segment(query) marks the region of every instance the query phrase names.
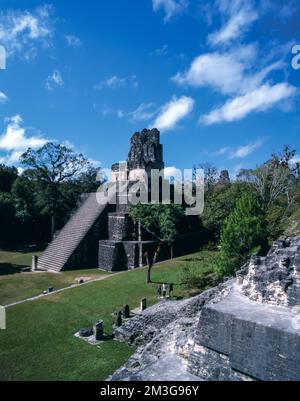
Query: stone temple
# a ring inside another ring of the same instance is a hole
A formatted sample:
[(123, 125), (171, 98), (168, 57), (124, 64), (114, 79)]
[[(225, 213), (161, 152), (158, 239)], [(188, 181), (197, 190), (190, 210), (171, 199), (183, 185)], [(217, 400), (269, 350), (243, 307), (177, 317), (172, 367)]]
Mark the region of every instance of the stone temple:
[[(37, 268), (41, 270), (58, 271), (69, 269), (89, 267), (97, 267), (110, 271), (117, 271), (130, 269), (138, 267), (146, 263), (144, 256), (146, 250), (150, 256), (155, 247), (155, 239), (130, 219), (128, 205), (122, 202), (122, 194), (118, 194), (116, 204), (98, 204), (95, 192), (81, 196), (77, 209), (73, 213), (69, 220), (38, 259)], [(160, 141), (160, 132), (156, 129), (149, 130), (145, 129), (136, 133), (131, 137), (129, 154), (125, 164), (116, 163), (112, 167), (112, 182), (125, 183), (130, 186), (135, 184), (141, 173), (141, 168), (149, 174), (154, 170), (164, 170), (163, 147)], [(200, 232), (200, 225), (197, 216), (187, 216), (180, 224), (178, 228), (179, 232), (174, 248), (174, 256), (177, 256), (199, 250), (203, 237), (203, 231)], [(161, 259), (169, 258), (169, 252), (166, 248), (161, 254)]]

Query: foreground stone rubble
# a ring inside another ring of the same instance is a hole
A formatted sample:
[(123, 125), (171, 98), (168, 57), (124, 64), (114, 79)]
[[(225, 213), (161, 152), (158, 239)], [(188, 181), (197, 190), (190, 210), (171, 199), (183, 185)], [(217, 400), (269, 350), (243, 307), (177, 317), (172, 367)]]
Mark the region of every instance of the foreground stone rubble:
[(275, 242), (265, 258), (254, 257), (237, 273), (237, 277), (188, 300), (161, 302), (130, 319), (121, 327), (116, 330), (116, 339), (139, 346), (135, 354), (108, 380), (187, 380), (300, 380), (300, 236)]

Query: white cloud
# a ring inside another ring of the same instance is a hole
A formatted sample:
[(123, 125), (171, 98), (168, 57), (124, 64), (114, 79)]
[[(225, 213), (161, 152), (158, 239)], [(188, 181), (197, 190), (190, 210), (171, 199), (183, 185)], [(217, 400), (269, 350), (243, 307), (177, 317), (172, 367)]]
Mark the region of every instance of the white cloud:
[(229, 93), (236, 92), (237, 88), (240, 87), (243, 76), (244, 65), (238, 60), (237, 60), (229, 54), (210, 53), (212, 54), (207, 54), (201, 55), (194, 59), (189, 69), (183, 73), (178, 73), (171, 79), (179, 85), (186, 85), (194, 87), (201, 87), (210, 86), (224, 93)]
[(262, 146), (265, 140), (259, 139), (255, 141), (255, 142), (247, 144), (248, 145), (238, 147), (238, 148), (232, 150), (229, 155), (229, 159), (242, 158), (244, 158), (248, 156), (254, 152), (254, 151)]
[(26, 11), (14, 10), (2, 11), (0, 14), (0, 43), (6, 48), (7, 58), (17, 53), (23, 58), (28, 59), (35, 57), (38, 45), (45, 47), (50, 45), (54, 30), (51, 19), (51, 15), (53, 11), (53, 7), (49, 5), (45, 5), (37, 8), (32, 12)]
[(170, 21), (173, 17), (180, 14), (184, 12), (187, 7), (188, 3), (187, 0), (152, 0), (153, 6), (153, 10), (156, 12), (162, 9), (165, 13), (164, 21), (166, 22)]
[(82, 42), (79, 38), (74, 35), (67, 35), (66, 34), (65, 39), (68, 45), (69, 46), (74, 48), (82, 46)]
[(260, 138), (255, 141), (247, 144), (248, 145), (241, 146), (234, 148), (229, 146), (223, 147), (214, 152), (213, 155), (218, 156), (226, 156), (228, 159), (245, 158), (263, 145), (266, 139), (264, 138)]
[(131, 121), (134, 122), (144, 121), (148, 121), (154, 117), (158, 112), (158, 111), (155, 104), (150, 102), (151, 103), (143, 103), (138, 106), (134, 111), (127, 113), (127, 116), (129, 116)]
[(222, 106), (213, 110), (209, 113), (201, 117), (200, 121), (207, 125), (227, 121), (227, 122), (239, 120), (243, 118), (252, 112), (264, 111), (271, 108), (280, 102), (289, 98), (295, 95), (297, 91), (296, 88), (286, 83), (280, 83), (272, 86), (265, 84), (254, 90), (241, 96), (239, 96), (229, 100)]
[(236, 0), (238, 1), (231, 1), (226, 3), (223, 1), (219, 2), (220, 9), (221, 15), (229, 19), (223, 25), (220, 30), (209, 35), (208, 40), (212, 45), (224, 44), (231, 41), (235, 39), (240, 39), (242, 34), (247, 30), (254, 21), (258, 19), (258, 14), (256, 10), (254, 10), (252, 2), (248, 0), (244, 1)]
[(217, 156), (221, 156), (227, 154), (231, 149), (231, 147), (223, 147), (217, 150), (218, 151), (213, 152), (213, 155)]
[[(5, 119), (6, 125), (5, 131), (0, 136), (0, 163), (11, 165), (18, 165), (21, 155), (29, 148), (38, 149), (50, 141), (53, 142), (58, 142), (55, 140), (47, 139), (35, 130), (31, 128), (23, 127), (23, 118), (19, 115), (16, 115)], [(77, 152), (76, 147), (70, 141), (66, 140), (60, 143), (65, 146)], [(95, 167), (98, 167), (102, 164), (98, 161), (87, 157), (90, 163)], [(23, 171), (19, 166), (18, 170), (22, 172)], [(80, 153), (84, 153), (82, 150)]]
[(225, 53), (221, 52), (208, 53), (198, 56), (192, 63), (188, 70), (182, 73), (178, 73), (172, 78), (177, 84), (195, 87), (210, 87), (214, 90), (230, 97), (222, 106), (216, 108), (207, 114), (201, 117), (200, 121), (207, 125), (225, 121), (231, 121), (240, 120), (252, 112), (259, 112), (272, 108), (281, 101), (290, 98), (296, 93), (296, 89), (287, 83), (281, 83), (273, 85), (269, 82), (264, 83), (267, 77), (271, 72), (282, 68), (284, 64), (282, 60), (276, 61), (260, 69), (257, 68), (257, 48), (251, 44)]
[(106, 107), (103, 108), (102, 113), (103, 116), (114, 115), (120, 118), (128, 118), (130, 122), (134, 123), (144, 121), (149, 121), (155, 117), (155, 121), (150, 126), (155, 127), (162, 131), (166, 131), (176, 127), (178, 122), (191, 113), (194, 107), (194, 100), (189, 97), (183, 96), (179, 98), (174, 97), (171, 101), (161, 107), (157, 107), (156, 104), (151, 102), (147, 103), (142, 103), (133, 111), (128, 112), (121, 110), (116, 110)]
[(244, 33), (249, 29), (251, 24), (266, 12), (271, 12), (269, 3), (260, 4), (252, 0), (216, 0), (213, 5), (219, 11), (222, 23), (220, 30), (209, 35), (207, 40), (212, 46), (227, 45), (208, 53), (204, 53), (195, 58), (185, 71), (180, 71), (171, 78), (177, 85), (198, 88), (207, 87), (227, 97), (222, 105), (216, 107), (210, 112), (200, 118), (202, 122), (208, 125), (223, 121), (234, 121), (246, 117), (249, 113), (264, 111), (276, 106), (284, 100), (280, 105), (281, 111), (288, 111), (288, 106), (291, 107), (292, 96), (296, 94), (296, 89), (287, 82), (276, 82), (276, 76), (270, 74), (276, 70), (284, 72), (287, 44), (272, 45), (267, 41), (268, 49), (260, 49), (258, 43), (243, 45), (239, 42)]
[(131, 111), (125, 111), (121, 109), (115, 109), (104, 106), (101, 111), (103, 116), (105, 117), (110, 115), (114, 115), (120, 119), (124, 118), (128, 118), (131, 123), (134, 123), (144, 121), (148, 121), (155, 117), (159, 113), (160, 109), (156, 105), (155, 103), (150, 102), (148, 103), (141, 103), (135, 110)]
[[(105, 104), (102, 108), (101, 112), (102, 116), (104, 116), (105, 117), (115, 113), (115, 111), (111, 108), (106, 105)], [(97, 105), (94, 105), (94, 110), (97, 110)]]
[(151, 55), (158, 57), (167, 55), (168, 51), (168, 45), (165, 45), (160, 48), (155, 49), (152, 53), (151, 51)]
[(182, 182), (182, 174), (181, 170), (175, 167), (176, 166), (171, 166), (169, 167), (165, 167), (164, 170), (164, 175), (165, 179), (174, 179), (174, 181), (178, 182)]
[(174, 97), (170, 102), (163, 106), (159, 114), (152, 125), (154, 127), (162, 131), (166, 131), (175, 128), (178, 122), (189, 114), (190, 114), (194, 107), (194, 100), (189, 97), (183, 96), (179, 98)]
[(103, 88), (116, 89), (127, 86), (131, 86), (135, 88), (137, 88), (139, 84), (138, 83), (136, 75), (132, 75), (129, 77), (120, 77), (116, 75), (113, 75), (101, 81), (100, 83), (96, 84), (94, 88), (97, 90), (102, 90)]
[(6, 68), (6, 51), (3, 45), (0, 44), (0, 70), (5, 70)]
[(108, 116), (113, 115), (121, 119), (127, 115), (127, 113), (121, 109), (114, 109), (105, 105), (102, 108), (101, 113), (103, 117), (107, 117)]
[(7, 102), (8, 98), (4, 93), (0, 91), (0, 103), (2, 103), (2, 104)]
[(47, 90), (51, 91), (56, 87), (61, 87), (64, 85), (64, 81), (61, 74), (58, 70), (54, 70), (52, 74), (47, 77), (45, 86)]
[(230, 52), (222, 53), (217, 52), (204, 54), (195, 58), (188, 70), (182, 73), (177, 73), (172, 79), (176, 84), (197, 87), (210, 87), (217, 91), (227, 95), (248, 93), (247, 92), (256, 88), (261, 84), (268, 74), (274, 70), (281, 68), (283, 64), (279, 60), (256, 72), (250, 72), (256, 57), (256, 47), (252, 45), (248, 45), (234, 50)]
[(16, 115), (12, 117), (7, 119), (7, 126), (5, 131), (0, 137), (0, 151), (6, 152), (6, 155), (1, 157), (0, 162), (8, 164), (17, 163), (21, 155), (30, 147), (36, 149), (44, 145), (48, 141), (39, 135), (27, 135), (28, 130), (22, 126), (23, 122), (21, 115)]
[(100, 86), (106, 86), (109, 88), (116, 89), (126, 85), (126, 80), (125, 78), (121, 78), (117, 76), (112, 76), (108, 78), (100, 83)]

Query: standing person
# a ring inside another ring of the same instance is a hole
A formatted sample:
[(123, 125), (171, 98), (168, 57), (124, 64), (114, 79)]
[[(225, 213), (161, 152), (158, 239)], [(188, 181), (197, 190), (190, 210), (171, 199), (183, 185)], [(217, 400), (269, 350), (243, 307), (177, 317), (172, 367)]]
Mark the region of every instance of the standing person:
[(174, 287), (173, 283), (170, 283), (169, 286), (169, 297), (171, 298), (172, 297), (172, 293), (174, 289)]

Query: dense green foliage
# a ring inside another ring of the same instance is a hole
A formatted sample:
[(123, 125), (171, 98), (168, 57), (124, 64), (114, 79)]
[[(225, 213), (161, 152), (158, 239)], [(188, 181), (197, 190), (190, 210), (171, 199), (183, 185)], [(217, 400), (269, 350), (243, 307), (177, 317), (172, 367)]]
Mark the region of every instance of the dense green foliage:
[(254, 252), (263, 252), (267, 247), (267, 238), (266, 225), (264, 219), (264, 215), (258, 201), (257, 201), (253, 195), (248, 194), (244, 194), (237, 202), (234, 210), (225, 221), (222, 229), (220, 242), (221, 254), (219, 265), (224, 274), (232, 274), (234, 270), (242, 265), (250, 254)]
[[(51, 235), (53, 235), (56, 229), (56, 223), (60, 210), (65, 207), (67, 200), (65, 196), (65, 184), (77, 179), (91, 172), (92, 167), (88, 160), (81, 154), (78, 154), (71, 149), (59, 144), (48, 142), (44, 146), (37, 150), (29, 149), (21, 156), (21, 164), (29, 169), (28, 176), (35, 182), (39, 184), (36, 192), (37, 196), (37, 201), (43, 213), (48, 214), (51, 218)], [(94, 177), (94, 183), (96, 183), (96, 177)]]
[[(272, 241), (284, 233), (292, 235), (299, 233), (300, 197), (300, 164), (297, 160), (295, 151), (288, 146), (284, 146), (282, 153), (277, 155), (273, 154), (269, 160), (255, 169), (241, 170), (233, 182), (222, 184), (216, 178), (213, 168), (209, 168), (210, 174), (205, 174), (206, 179), (205, 192), (205, 208), (201, 219), (205, 228), (209, 230), (212, 239), (221, 249), (220, 259), (217, 264), (217, 268), (208, 268), (208, 279), (215, 276), (231, 275), (238, 268), (242, 265), (252, 252), (265, 252)], [(187, 271), (186, 276), (190, 275), (192, 281), (197, 280), (197, 267), (191, 271)], [(198, 277), (199, 283), (205, 280), (202, 270)]]
[(141, 203), (130, 208), (130, 215), (133, 220), (137, 222), (155, 238), (157, 242), (157, 246), (153, 256), (149, 255), (146, 251), (145, 256), (148, 262), (147, 283), (152, 283), (151, 274), (151, 270), (157, 259), (161, 251), (161, 248), (163, 244), (169, 245), (171, 250), (170, 255), (173, 259), (173, 245), (177, 231), (176, 225), (185, 213), (181, 205), (171, 204), (143, 204)]
[(205, 195), (205, 206), (203, 214), (201, 217), (204, 226), (211, 232), (214, 239), (216, 241), (220, 240), (221, 230), (224, 222), (229, 215), (234, 209), (237, 201), (241, 196), (244, 193), (248, 192), (249, 190), (248, 186), (241, 182), (236, 182), (229, 185), (220, 187), (216, 184), (207, 191)]
[(0, 216), (1, 226), (6, 228), (0, 231), (0, 241), (4, 247), (13, 244), (24, 244), (48, 242), (56, 228), (59, 229), (66, 221), (70, 213), (75, 208), (80, 193), (96, 191), (99, 184), (96, 179), (98, 172), (83, 156), (64, 146), (52, 143), (48, 143), (36, 151), (29, 149), (21, 158), (21, 162), (26, 169), (19, 174), (16, 168), (0, 165)]
[(176, 227), (177, 222), (179, 221), (184, 214), (183, 208), (179, 205), (171, 204), (138, 204), (138, 205), (131, 207), (130, 214), (133, 220), (141, 223), (143, 227), (155, 236), (159, 241), (164, 242), (170, 245), (173, 243), (177, 232)]

